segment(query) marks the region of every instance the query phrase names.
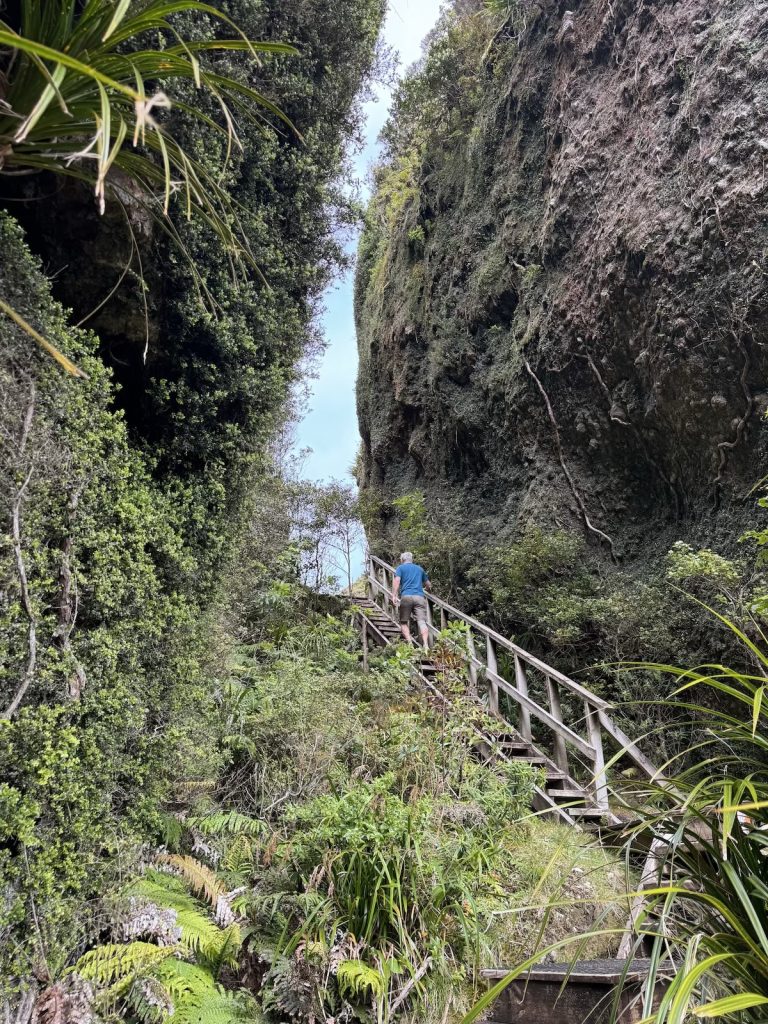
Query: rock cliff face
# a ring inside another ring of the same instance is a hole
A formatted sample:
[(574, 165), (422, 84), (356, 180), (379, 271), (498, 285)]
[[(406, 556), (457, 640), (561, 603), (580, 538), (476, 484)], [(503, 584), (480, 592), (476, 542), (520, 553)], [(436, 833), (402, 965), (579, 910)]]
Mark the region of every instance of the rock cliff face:
[[(463, 538), (492, 543), (528, 523), (583, 532), (598, 552), (625, 564), (666, 550), (677, 537), (714, 545), (736, 535), (755, 510), (747, 492), (765, 472), (766, 355), (768, 244), (766, 212), (768, 147), (768, 5), (750, 0), (569, 0), (519, 1), (501, 22), (463, 2), (445, 19), (423, 64), (404, 85), (386, 137), (390, 147), (361, 247), (357, 286), (357, 317), (361, 363), (358, 400), (363, 447), (360, 471), (364, 491), (383, 500), (381, 523), (387, 528), (387, 500), (418, 489)], [(452, 79), (438, 87), (441, 61)]]

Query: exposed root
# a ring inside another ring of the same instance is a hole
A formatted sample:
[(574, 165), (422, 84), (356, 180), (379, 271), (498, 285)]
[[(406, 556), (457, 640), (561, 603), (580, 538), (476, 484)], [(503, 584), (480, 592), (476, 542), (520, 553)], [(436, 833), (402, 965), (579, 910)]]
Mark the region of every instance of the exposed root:
[(63, 542), (59, 581), (58, 624), (55, 636), (56, 645), (72, 664), (72, 671), (68, 680), (68, 697), (78, 700), (87, 681), (84, 669), (73, 653), (71, 645), (71, 636), (76, 623), (78, 608), (78, 597), (76, 584), (73, 580), (71, 568), (71, 556), (73, 545), (72, 530), (81, 495), (86, 481), (82, 481), (71, 493), (67, 508), (69, 531)]
[(535, 383), (544, 400), (553, 429), (559, 461), (564, 474), (568, 482), (573, 495), (581, 512), (584, 523), (588, 531), (599, 537), (609, 545), (612, 559), (617, 560), (613, 541), (608, 535), (591, 523), (584, 501), (566, 464), (563, 453), (559, 429), (550, 400), (541, 382), (524, 357), (523, 362), (528, 373)]
[[(1, 717), (8, 719), (15, 713), (24, 697), (34, 677), (37, 659), (37, 619), (30, 595), (26, 567), (23, 555), (21, 531), (21, 509), (25, 494), (33, 474), (35, 464), (31, 463), (25, 478), (14, 498), (11, 509), (12, 545), (20, 589), (22, 607), (28, 620), (28, 651), (27, 664), (20, 684), (10, 704)], [(30, 397), (25, 416), (19, 446), (19, 455), (23, 458), (27, 447), (34, 417), (36, 394), (35, 385), (31, 384)]]
[(728, 460), (728, 452), (734, 449), (740, 444), (745, 432), (748, 421), (754, 406), (754, 399), (748, 384), (748, 376), (751, 365), (749, 353), (740, 335), (734, 331), (735, 339), (743, 358), (742, 370), (740, 376), (740, 382), (746, 402), (746, 407), (743, 415), (737, 423), (734, 440), (730, 441), (721, 441), (717, 446), (719, 457), (718, 473), (713, 483), (715, 509), (719, 504), (720, 486), (723, 480)]

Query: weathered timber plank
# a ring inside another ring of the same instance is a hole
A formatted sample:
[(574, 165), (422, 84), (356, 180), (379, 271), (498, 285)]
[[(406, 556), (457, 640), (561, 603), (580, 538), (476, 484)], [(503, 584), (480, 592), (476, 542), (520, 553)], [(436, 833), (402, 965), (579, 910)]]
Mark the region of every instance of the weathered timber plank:
[(551, 730), (560, 734), (593, 762), (596, 754), (593, 746), (562, 722), (558, 722), (551, 714), (541, 707), (529, 696), (524, 695), (501, 676), (496, 673), (486, 669), (486, 673), (497, 685), (501, 689), (519, 703), (527, 708), (534, 716), (547, 725)]

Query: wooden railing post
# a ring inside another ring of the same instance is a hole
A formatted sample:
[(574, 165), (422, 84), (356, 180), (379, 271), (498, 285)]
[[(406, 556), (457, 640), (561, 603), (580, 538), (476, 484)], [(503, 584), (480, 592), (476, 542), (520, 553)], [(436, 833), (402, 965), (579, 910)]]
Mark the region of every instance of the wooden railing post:
[[(560, 699), (559, 686), (551, 677), (546, 676), (546, 685), (550, 712), (557, 721), (563, 723)], [(555, 731), (553, 735), (554, 743), (554, 759), (560, 769), (568, 775), (568, 755), (564, 737)]]
[(467, 649), (469, 657), (469, 674), (470, 692), (472, 696), (477, 696), (478, 692), (478, 672), (476, 663), (476, 650), (471, 628), (467, 625)]
[[(516, 653), (514, 657), (515, 671), (515, 682), (518, 692), (527, 697), (529, 694), (526, 674), (519, 656)], [(530, 713), (527, 709), (520, 706), (519, 711), (519, 730), (523, 738), (529, 742), (532, 738)]]
[(428, 599), (426, 599), (426, 612), (428, 628), (428, 635), (431, 641), (437, 632), (434, 626), (432, 608)]
[(594, 778), (592, 784), (596, 806), (601, 809), (608, 809), (608, 789), (605, 771), (605, 765), (600, 724), (597, 711), (586, 700), (584, 706), (588, 737), (589, 742), (595, 751), (593, 766)]
[[(500, 714), (500, 691), (504, 691), (518, 709), (518, 730), (527, 743), (533, 743), (532, 722), (536, 718), (538, 736), (548, 729), (547, 750), (560, 769), (568, 773), (568, 760), (574, 750), (579, 751), (585, 765), (591, 766), (594, 776), (589, 795), (601, 812), (609, 810), (609, 788), (605, 777), (604, 732), (612, 744), (618, 744), (639, 770), (650, 778), (660, 778), (658, 771), (632, 741), (608, 715), (610, 707), (608, 702), (473, 617), (434, 595), (428, 595), (428, 623), (432, 637), (456, 620), (466, 631), (466, 649), (463, 640), (456, 640), (467, 666), (468, 685), (474, 695), (485, 670), (488, 690), (488, 713), (506, 722), (506, 718)], [(368, 591), (375, 603), (393, 618), (397, 618), (391, 594), (394, 568), (372, 554), (368, 563)], [(567, 693), (569, 703), (575, 699), (584, 703), (587, 736), (564, 722), (561, 701)], [(547, 700), (533, 699), (529, 692), (529, 675), (532, 670), (546, 685)], [(498, 672), (498, 650), (514, 658), (514, 677), (504, 679)], [(370, 620), (364, 641), (369, 655), (371, 637), (383, 642), (387, 639)], [(480, 646), (485, 637), (485, 657)]]
[(362, 614), (362, 637), (363, 659), (363, 670), (365, 674), (369, 674), (369, 656), (368, 633), (368, 625), (366, 616)]
[(387, 579), (387, 573), (383, 566), (380, 570), (379, 577), (380, 584), (384, 588), (382, 594), (382, 605), (384, 610), (389, 613), (391, 610), (391, 600), (388, 592), (389, 590)]
[[(488, 710), (491, 715), (499, 717), (499, 696), (498, 685), (495, 678), (488, 678)], [(498, 667), (496, 653), (493, 640), (490, 635), (486, 635), (486, 661), (488, 669), (495, 675), (498, 674)]]

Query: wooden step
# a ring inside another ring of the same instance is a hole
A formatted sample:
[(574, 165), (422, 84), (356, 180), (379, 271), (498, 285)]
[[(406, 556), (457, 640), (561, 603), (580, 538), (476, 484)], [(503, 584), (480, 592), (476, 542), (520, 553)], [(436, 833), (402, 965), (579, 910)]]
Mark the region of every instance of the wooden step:
[(610, 815), (610, 811), (606, 809), (602, 809), (594, 807), (589, 806), (585, 807), (569, 807), (563, 808), (565, 813), (577, 820), (588, 819), (593, 819), (598, 820), (606, 816)]
[(564, 801), (579, 800), (588, 801), (588, 794), (582, 789), (547, 787), (547, 795), (555, 801), (563, 800)]
[[(642, 1015), (639, 997), (643, 980), (649, 975), (651, 961), (636, 959), (630, 965), (620, 960), (584, 961), (574, 964), (539, 964), (511, 983), (495, 1003), (486, 1019), (488, 1024), (569, 1024), (579, 1021), (588, 1021), (592, 1024), (608, 1024), (613, 1010), (621, 1024), (635, 1024)], [(671, 965), (660, 972), (653, 1001), (655, 1010), (674, 970)], [(482, 970), (482, 975), (491, 985), (505, 977), (508, 971), (500, 970)], [(613, 1007), (614, 993), (618, 985), (623, 983), (622, 991), (617, 997), (618, 1006)]]

